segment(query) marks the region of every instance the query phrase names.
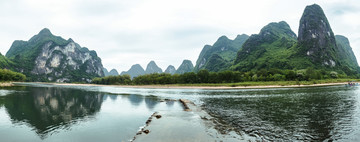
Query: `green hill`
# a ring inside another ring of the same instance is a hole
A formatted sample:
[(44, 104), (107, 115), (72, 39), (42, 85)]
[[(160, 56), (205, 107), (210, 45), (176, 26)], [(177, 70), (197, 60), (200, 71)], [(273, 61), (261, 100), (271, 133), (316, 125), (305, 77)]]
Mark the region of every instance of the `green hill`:
[(14, 62), (14, 66), (15, 70), (24, 73), (27, 77), (29, 81), (40, 81), (63, 82), (89, 82), (92, 78), (97, 77), (104, 76), (101, 60), (97, 55), (95, 51), (91, 51), (84, 47), (82, 47), (71, 39), (66, 40), (58, 36), (53, 35), (50, 30), (45, 28), (36, 35), (32, 37), (29, 41), (24, 41), (18, 40), (14, 41), (6, 55), (7, 58)]
[(274, 68), (279, 69), (302, 69), (311, 68), (332, 71), (344, 72), (349, 75), (354, 74), (359, 72), (359, 67), (355, 56), (347, 38), (343, 36), (335, 36), (323, 11), (319, 5), (314, 4), (306, 7), (300, 21), (299, 28), (299, 33), (297, 39), (294, 32), (292, 31), (287, 23), (283, 21), (278, 23), (271, 23), (261, 29), (260, 33), (252, 36), (244, 43), (242, 48), (238, 52), (235, 62), (231, 69), (239, 71), (254, 71), (262, 69), (270, 69)]
[(287, 23), (282, 21), (278, 23), (271, 23), (266, 26), (262, 28), (259, 34), (251, 35), (247, 41), (243, 45), (242, 49), (238, 52), (237, 57), (232, 68), (235, 70), (244, 71), (257, 70), (265, 68), (265, 69), (274, 68), (279, 68), (286, 69), (293, 68), (289, 61), (291, 56), (295, 53), (292, 48), (296, 43), (296, 34), (292, 31)]
[(225, 36), (220, 37), (212, 46), (208, 45), (205, 45), (199, 56), (195, 66), (194, 69), (196, 72), (202, 69), (206, 69), (210, 71), (215, 71), (215, 72), (219, 71), (226, 70), (231, 66), (236, 56), (237, 51), (241, 48), (243, 44), (249, 37), (248, 35), (242, 34), (243, 35), (239, 35), (233, 40), (229, 39)]

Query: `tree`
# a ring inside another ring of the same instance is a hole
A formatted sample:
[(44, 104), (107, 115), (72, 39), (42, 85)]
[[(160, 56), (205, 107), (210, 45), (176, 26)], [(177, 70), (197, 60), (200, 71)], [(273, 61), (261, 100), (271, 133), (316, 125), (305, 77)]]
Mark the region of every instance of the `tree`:
[(198, 79), (199, 77), (199, 82), (202, 83), (209, 83), (209, 75), (210, 75), (208, 71), (209, 70), (201, 70), (197, 73)]

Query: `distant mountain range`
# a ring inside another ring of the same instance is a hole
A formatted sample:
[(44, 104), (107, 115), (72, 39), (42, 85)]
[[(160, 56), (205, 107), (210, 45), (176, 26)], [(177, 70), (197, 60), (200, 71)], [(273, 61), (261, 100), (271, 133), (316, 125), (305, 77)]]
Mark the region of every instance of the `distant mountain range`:
[(110, 70), (110, 72), (105, 68), (103, 68), (104, 76), (115, 76), (119, 75), (118, 71), (115, 69)]
[[(122, 75), (126, 75), (124, 74), (130, 75), (131, 79), (132, 78), (142, 75), (156, 73), (163, 73), (161, 68), (156, 65), (155, 61), (150, 61), (147, 66), (146, 70), (145, 70), (138, 64), (133, 65), (128, 71), (124, 71), (120, 74)], [(192, 72), (194, 68), (194, 67), (191, 61), (189, 60), (184, 60), (177, 70), (176, 70), (174, 66), (170, 65), (167, 68), (164, 73), (175, 74), (182, 74), (188, 72)]]

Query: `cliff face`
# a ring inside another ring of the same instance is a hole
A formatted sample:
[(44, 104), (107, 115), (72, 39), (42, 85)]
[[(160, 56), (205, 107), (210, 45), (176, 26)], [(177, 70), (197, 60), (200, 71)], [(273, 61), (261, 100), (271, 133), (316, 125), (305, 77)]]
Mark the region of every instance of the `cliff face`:
[(322, 9), (319, 5), (314, 4), (306, 7), (300, 21), (299, 28), (298, 44), (300, 50), (300, 54), (308, 56), (314, 64), (325, 66), (335, 67), (339, 62), (336, 57), (335, 52), (337, 47), (335, 38), (334, 34), (326, 17)]
[(31, 81), (44, 81), (65, 82), (69, 82), (82, 81), (89, 82), (93, 77), (97, 77), (104, 76), (101, 60), (97, 55), (95, 51), (90, 51), (86, 48), (82, 47), (71, 39), (67, 40), (63, 39), (63, 38), (52, 35), (48, 29), (43, 29), (39, 34), (34, 36), (28, 41), (15, 41), (5, 56), (16, 63), (16, 70), (20, 71), (30, 78)]

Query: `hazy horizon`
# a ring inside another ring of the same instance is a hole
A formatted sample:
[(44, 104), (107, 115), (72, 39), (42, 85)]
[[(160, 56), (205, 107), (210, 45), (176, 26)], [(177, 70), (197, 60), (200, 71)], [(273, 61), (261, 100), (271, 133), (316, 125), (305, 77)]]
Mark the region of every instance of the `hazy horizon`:
[(295, 33), (298, 34), (298, 26), (303, 11), (306, 6), (316, 3), (322, 7), (329, 21), (333, 31), (337, 35), (343, 35), (349, 38), (351, 45), (359, 63), (360, 53), (360, 29), (360, 1), (352, 0), (335, 0), (291, 1), (281, 0), (265, 0), (243, 1), (236, 0), (210, 1), (203, 0), (195, 1), (186, 0), (178, 1), (154, 0), (137, 0), (133, 1), (111, 0), (98, 1), (72, 0), (55, 1), (37, 0), (19, 0), (15, 1), (0, 1), (1, 21), (0, 26), (2, 38), (0, 40), (0, 52), (5, 55), (14, 40), (27, 40), (44, 28), (48, 28), (52, 33), (65, 39), (71, 38), (82, 46), (96, 51), (98, 55), (102, 60), (103, 66), (109, 70), (115, 68), (120, 73), (128, 70), (133, 64), (140, 64), (145, 70), (147, 65), (152, 59), (164, 71), (168, 65), (173, 65), (177, 69), (184, 59), (190, 59), (194, 65), (204, 45), (212, 45), (220, 36), (224, 35), (233, 40), (238, 34), (258, 34), (262, 27), (272, 22), (286, 21)]

